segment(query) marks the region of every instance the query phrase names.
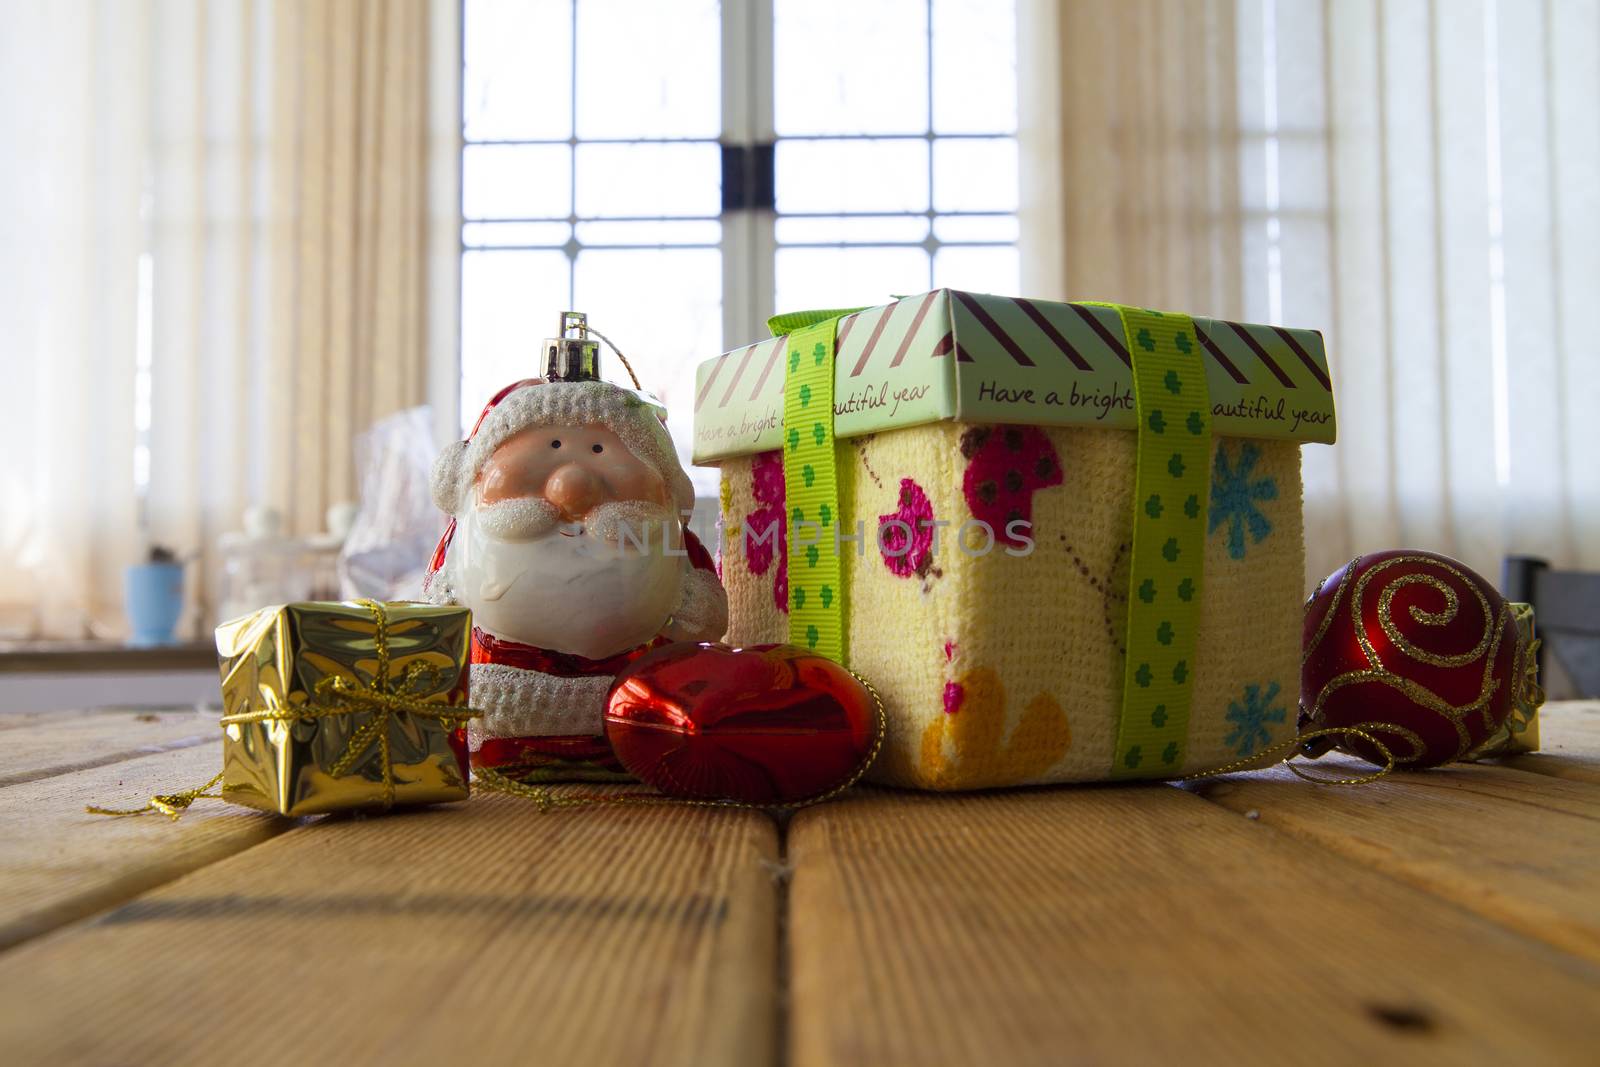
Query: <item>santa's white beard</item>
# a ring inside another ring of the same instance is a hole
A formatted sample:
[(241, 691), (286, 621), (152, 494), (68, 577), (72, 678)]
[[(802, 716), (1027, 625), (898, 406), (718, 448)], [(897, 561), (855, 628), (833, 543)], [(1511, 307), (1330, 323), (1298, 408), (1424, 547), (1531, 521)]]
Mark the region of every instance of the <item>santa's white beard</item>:
[[(573, 526), (561, 526), (527, 540), (506, 540), (490, 535), (474, 508), (459, 519), (445, 568), (457, 600), (472, 610), (474, 625), (500, 638), (544, 649), (601, 659), (635, 648), (655, 638), (662, 630), (679, 599), (686, 562), (671, 511), (632, 504), (602, 506), (626, 512), (628, 537), (609, 541), (587, 527), (575, 533)], [(596, 523), (603, 528), (615, 529), (615, 521)]]

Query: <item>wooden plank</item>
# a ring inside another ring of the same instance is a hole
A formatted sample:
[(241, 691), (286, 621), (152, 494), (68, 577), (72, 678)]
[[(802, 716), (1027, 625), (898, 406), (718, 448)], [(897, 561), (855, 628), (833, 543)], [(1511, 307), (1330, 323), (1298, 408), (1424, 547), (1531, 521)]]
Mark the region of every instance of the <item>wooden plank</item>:
[[(1461, 764), (1395, 775), (1363, 787), (1317, 786), (1296, 778), (1287, 768), (1194, 783), (1186, 788), (1235, 812), (1254, 811), (1262, 822), (1416, 886), (1557, 947), (1600, 962), (1600, 787), (1494, 766)], [(1350, 775), (1365, 767), (1358, 760), (1335, 756), (1326, 757), (1310, 770)]]
[(1600, 785), (1600, 701), (1571, 701), (1547, 704), (1540, 712), (1541, 747), (1539, 752), (1516, 755), (1496, 762), (1519, 770)]
[(1525, 939), (1411, 888), (1167, 786), (1019, 790), (957, 797), (867, 791), (796, 814), (790, 827), (792, 1004), (792, 1064), (1276, 1062), (1583, 1062), (1592, 1055), (1600, 968)]
[(0, 712), (0, 732), (22, 728), (27, 728), (57, 720), (101, 714), (103, 709), (84, 708), (54, 711), (22, 711)]
[(485, 794), (463, 804), (369, 818), (333, 818), (307, 824), (146, 895), (96, 919), (0, 955), (0, 1029), (13, 1062), (190, 1062), (235, 1056), (287, 1063), (347, 1058), (370, 1063), (536, 1062), (763, 1064), (774, 1058), (777, 828), (760, 812), (684, 807), (603, 807), (543, 814), (519, 798)]
[(177, 824), (163, 817), (113, 818), (86, 814), (85, 804), (133, 808), (152, 792), (167, 792), (201, 785), (220, 768), (220, 735), (202, 745), (12, 786), (3, 792), (7, 815), (0, 839), (0, 948), (5, 948), (116, 905), (200, 867), (269, 839), (295, 824), (215, 801), (200, 802)]
[(179, 749), (220, 740), (219, 714), (186, 709), (169, 711), (106, 710), (82, 714), (67, 713), (32, 719), (27, 724), (4, 731), (5, 742), (0, 747), (0, 788), (115, 763), (158, 752)]

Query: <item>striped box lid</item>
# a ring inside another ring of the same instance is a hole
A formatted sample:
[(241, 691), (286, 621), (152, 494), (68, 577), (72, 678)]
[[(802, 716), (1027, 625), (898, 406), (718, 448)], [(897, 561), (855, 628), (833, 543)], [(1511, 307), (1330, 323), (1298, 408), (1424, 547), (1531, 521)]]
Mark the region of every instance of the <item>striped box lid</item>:
[[(948, 420), (1052, 426), (1093, 426), (1129, 430), (1135, 425), (1130, 359), (1117, 312), (1111, 308), (940, 289), (842, 317), (836, 338), (835, 431), (842, 438)], [(1204, 353), (1216, 434), (1330, 443), (1335, 440), (1334, 404), (1323, 341), (1319, 332), (1193, 317)], [(728, 352), (699, 364), (696, 381), (693, 458), (698, 464), (779, 448), (782, 430), (785, 338), (774, 338)]]

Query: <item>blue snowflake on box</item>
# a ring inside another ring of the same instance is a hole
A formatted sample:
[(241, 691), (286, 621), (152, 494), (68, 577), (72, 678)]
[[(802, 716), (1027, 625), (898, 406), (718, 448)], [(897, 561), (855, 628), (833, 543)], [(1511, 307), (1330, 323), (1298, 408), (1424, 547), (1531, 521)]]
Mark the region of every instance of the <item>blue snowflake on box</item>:
[(1224, 739), (1224, 744), (1235, 749), (1237, 755), (1247, 758), (1271, 743), (1271, 733), (1267, 725), (1285, 723), (1287, 714), (1284, 705), (1272, 706), (1281, 690), (1279, 683), (1273, 681), (1263, 693), (1261, 686), (1253, 684), (1245, 686), (1242, 702), (1230, 702), (1226, 720), (1234, 724), (1234, 730)]
[(1208, 534), (1215, 532), (1226, 523), (1228, 527), (1227, 548), (1232, 559), (1242, 560), (1246, 553), (1246, 530), (1252, 543), (1258, 544), (1270, 534), (1273, 525), (1258, 507), (1258, 503), (1278, 499), (1278, 487), (1272, 477), (1251, 478), (1261, 454), (1258, 447), (1248, 442), (1239, 445), (1236, 463), (1230, 464), (1227, 446), (1219, 443), (1213, 466), (1209, 515)]

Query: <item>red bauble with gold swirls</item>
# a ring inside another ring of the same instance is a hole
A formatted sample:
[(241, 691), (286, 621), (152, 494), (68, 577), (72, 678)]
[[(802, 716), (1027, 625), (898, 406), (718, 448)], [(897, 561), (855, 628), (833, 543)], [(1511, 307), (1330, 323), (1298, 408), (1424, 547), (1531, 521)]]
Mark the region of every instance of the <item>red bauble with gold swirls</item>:
[[(1390, 749), (1399, 765), (1426, 768), (1467, 757), (1504, 723), (1526, 668), (1509, 604), (1493, 586), (1458, 561), (1426, 551), (1396, 550), (1360, 556), (1324, 580), (1307, 603), (1304, 623), (1300, 729), (1363, 727)], [(1384, 761), (1373, 745), (1352, 736), (1336, 747), (1379, 765)]]

